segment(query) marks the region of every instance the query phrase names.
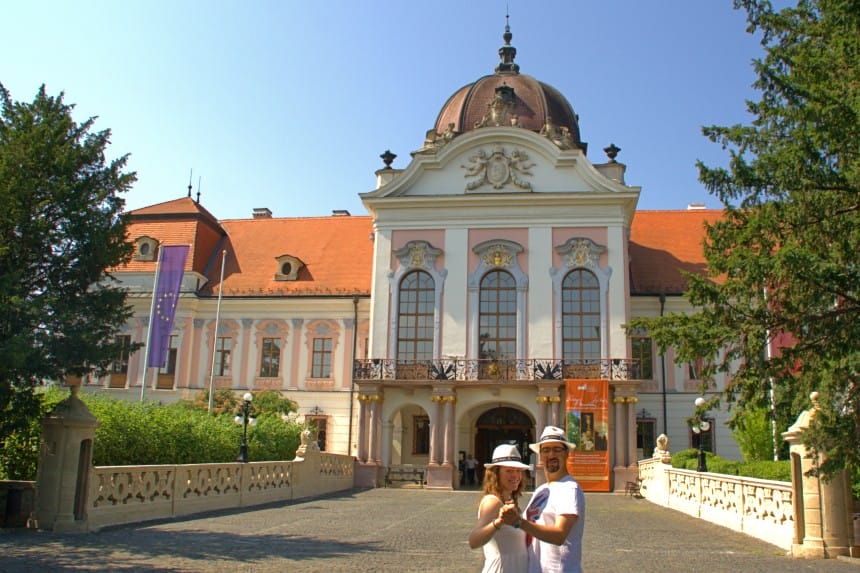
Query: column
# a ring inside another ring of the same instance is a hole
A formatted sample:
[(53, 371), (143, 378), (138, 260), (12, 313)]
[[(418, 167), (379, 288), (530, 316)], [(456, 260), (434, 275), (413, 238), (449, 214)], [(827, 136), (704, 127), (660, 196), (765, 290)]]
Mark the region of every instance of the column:
[(430, 447), (429, 465), (439, 465), (440, 456), (439, 454), (440, 442), (439, 437), (441, 422), (441, 417), (442, 411), (439, 396), (434, 395), (430, 397), (433, 402), (433, 410), (431, 418)]
[(359, 402), (358, 447), (358, 458), (360, 462), (366, 462), (368, 457), (368, 436), (367, 427), (369, 415), (367, 409), (367, 397), (361, 393), (358, 398)]
[(443, 463), (446, 465), (452, 465), (454, 457), (453, 455), (454, 445), (454, 406), (455, 396), (445, 396), (445, 429), (444, 452)]
[(627, 417), (626, 421), (627, 427), (627, 466), (638, 466), (638, 456), (636, 452), (636, 415), (635, 410), (638, 399), (635, 397), (627, 397)]
[(372, 432), (371, 436), (372, 452), (372, 461), (377, 464), (381, 464), (382, 412), (382, 401), (383, 397), (380, 395), (375, 395), (372, 404)]
[(623, 407), (625, 399), (622, 397), (615, 397), (613, 400), (613, 410), (615, 422), (614, 443), (613, 449), (615, 456), (615, 466), (624, 466), (625, 451), (624, 448), (625, 437), (624, 426), (624, 412)]

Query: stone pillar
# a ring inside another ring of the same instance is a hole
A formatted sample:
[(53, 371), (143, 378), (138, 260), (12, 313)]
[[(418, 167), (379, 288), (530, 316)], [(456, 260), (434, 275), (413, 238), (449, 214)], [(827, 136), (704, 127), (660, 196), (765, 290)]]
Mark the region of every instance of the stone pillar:
[(627, 466), (633, 468), (638, 468), (638, 458), (636, 450), (636, 405), (638, 401), (638, 397), (627, 397), (627, 445), (626, 449), (627, 455)]
[(368, 457), (368, 434), (367, 430), (368, 424), (368, 404), (365, 395), (359, 395), (359, 417), (358, 454), (358, 461), (362, 462), (366, 462)]
[(444, 465), (453, 465), (454, 455), (454, 403), (456, 398), (453, 395), (445, 396), (445, 440), (443, 461)]
[(40, 528), (57, 532), (84, 532), (88, 530), (87, 514), (89, 481), (95, 432), (98, 422), (82, 401), (77, 397), (79, 386), (71, 386), (71, 396), (58, 404), (41, 422), (42, 434), (37, 479), (36, 519)]
[(856, 548), (852, 550), (854, 542), (851, 510), (853, 503), (844, 471), (836, 472), (828, 482), (821, 479), (813, 473), (825, 460), (824, 456), (807, 447), (802, 441), (802, 432), (809, 427), (819, 407), (817, 391), (809, 395), (814, 407), (801, 413), (796, 422), (782, 436), (790, 446), (792, 465), (792, 481), (795, 498), (795, 524), (796, 530), (791, 551), (792, 557), (811, 558), (831, 558), (856, 554)]
[(439, 430), (441, 425), (442, 413), (440, 397), (435, 395), (430, 397), (433, 402), (433, 412), (431, 417), (430, 440), (430, 445), (429, 466), (439, 465), (440, 461), (440, 449)]

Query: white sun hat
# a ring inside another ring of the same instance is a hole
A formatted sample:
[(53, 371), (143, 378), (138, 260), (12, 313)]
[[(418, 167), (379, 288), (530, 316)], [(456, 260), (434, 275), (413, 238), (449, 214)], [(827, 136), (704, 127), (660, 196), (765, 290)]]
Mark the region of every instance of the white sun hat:
[(492, 467), (497, 466), (512, 467), (522, 469), (530, 469), (529, 465), (522, 463), (522, 458), (516, 446), (509, 444), (503, 444), (496, 447), (493, 453), (492, 462), (485, 464), (485, 467)]
[(564, 430), (558, 427), (552, 426), (547, 426), (544, 429), (538, 442), (530, 445), (529, 448), (534, 452), (540, 454), (540, 446), (545, 443), (560, 443), (565, 445), (568, 449), (568, 451), (573, 451), (577, 446), (573, 443), (568, 441)]

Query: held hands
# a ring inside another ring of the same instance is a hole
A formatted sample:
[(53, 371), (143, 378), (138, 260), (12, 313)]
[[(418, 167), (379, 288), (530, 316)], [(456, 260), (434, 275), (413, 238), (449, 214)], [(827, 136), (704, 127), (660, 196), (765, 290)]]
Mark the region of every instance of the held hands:
[(520, 509), (514, 500), (509, 500), (499, 509), (499, 519), (504, 523), (510, 525), (515, 526), (521, 521), (521, 513)]

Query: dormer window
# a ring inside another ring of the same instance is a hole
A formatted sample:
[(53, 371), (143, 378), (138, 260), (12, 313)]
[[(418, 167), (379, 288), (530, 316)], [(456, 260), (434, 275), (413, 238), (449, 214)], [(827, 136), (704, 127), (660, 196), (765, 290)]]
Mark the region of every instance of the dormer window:
[(276, 259), (279, 268), (275, 274), (275, 281), (295, 281), (301, 268), (305, 265), (303, 262), (297, 258), (289, 255), (282, 255)]
[(139, 261), (152, 261), (156, 260), (157, 249), (158, 243), (156, 239), (146, 236), (142, 236), (137, 239), (135, 249), (134, 260)]

